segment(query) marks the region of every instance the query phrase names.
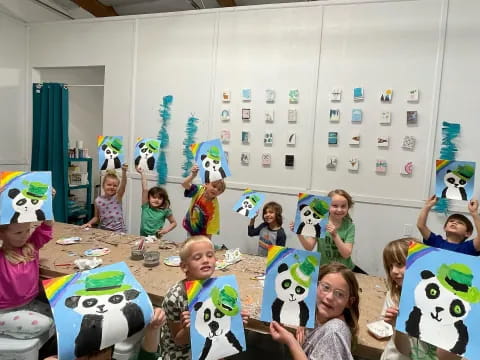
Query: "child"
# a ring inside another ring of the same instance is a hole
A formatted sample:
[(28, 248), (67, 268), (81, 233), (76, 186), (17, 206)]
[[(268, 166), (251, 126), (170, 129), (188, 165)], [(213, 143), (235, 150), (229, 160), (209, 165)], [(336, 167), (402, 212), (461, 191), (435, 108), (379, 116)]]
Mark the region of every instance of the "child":
[(128, 165), (124, 164), (122, 167), (122, 179), (120, 181), (115, 170), (108, 170), (102, 182), (103, 195), (98, 196), (95, 200), (94, 213), (94, 217), (81, 227), (86, 228), (90, 228), (94, 224), (99, 223), (99, 228), (101, 229), (124, 233), (126, 232), (126, 228), (123, 216), (122, 204), (123, 194), (124, 196), (127, 180), (126, 172), (127, 174)]
[(425, 204), (419, 215), (417, 222), (417, 226), (423, 238), (423, 242), (427, 245), (470, 255), (480, 255), (480, 216), (478, 212), (478, 200), (470, 200), (468, 203), (468, 209), (474, 221), (475, 227), (477, 234), (474, 240), (464, 241), (473, 234), (473, 228), (472, 224), (468, 218), (461, 214), (453, 214), (448, 217), (444, 225), (444, 229), (446, 236), (446, 240), (440, 235), (435, 234), (428, 228), (427, 223), (428, 214), (437, 201), (437, 197), (434, 195), (426, 200)]
[(257, 254), (260, 256), (266, 257), (268, 252), (269, 245), (274, 245), (285, 246), (286, 240), (286, 235), (284, 230), (282, 227), (282, 206), (275, 202), (267, 202), (263, 208), (263, 223), (256, 228), (254, 226), (256, 216), (250, 220), (250, 223), (248, 227), (248, 235), (252, 237), (255, 236), (259, 236), (258, 250)]
[(270, 323), (270, 333), (273, 339), (287, 345), (294, 360), (302, 359), (317, 360), (328, 360), (332, 359), (353, 360), (351, 353), (351, 343), (358, 330), (359, 306), (359, 285), (352, 271), (342, 264), (338, 263), (331, 263), (320, 267), (319, 281), (317, 289), (316, 314), (316, 328), (306, 330), (305, 341), (297, 335), (297, 339), (288, 331), (275, 321)]
[[(142, 197), (140, 235), (143, 236), (155, 235), (159, 237), (169, 232), (175, 228), (177, 224), (170, 208), (170, 203), (168, 195), (165, 189), (156, 186), (148, 190), (146, 176), (145, 178), (144, 170), (137, 168), (137, 172), (141, 175), (142, 189)], [(165, 219), (168, 219), (170, 225), (164, 228)]]
[(340, 189), (336, 189), (329, 192), (328, 196), (332, 199), (329, 211), (329, 222), (326, 228), (327, 232), (324, 239), (312, 237), (306, 237), (299, 234), (297, 235), (303, 247), (307, 250), (312, 251), (317, 244), (317, 249), (321, 254), (321, 265), (333, 262), (337, 262), (342, 263), (355, 272), (359, 272), (364, 273), (361, 269), (355, 266), (351, 258), (353, 248), (355, 233), (355, 227), (349, 214), (349, 210), (353, 205), (352, 197), (344, 190)]
[(43, 221), (30, 235), (31, 223), (17, 223), (5, 225), (0, 225), (0, 237), (1, 241), (0, 252), (0, 334), (8, 335), (20, 339), (36, 338), (50, 329), (52, 322), (50, 309), (48, 305), (36, 299), (39, 294), (39, 249), (45, 244), (52, 239), (52, 229), (53, 221)]
[[(387, 279), (388, 292), (383, 306), (382, 315), (385, 321), (394, 327), (398, 313), (398, 307), (404, 275), (409, 245), (410, 241), (418, 241), (414, 238), (404, 238), (392, 241), (385, 246), (383, 253), (383, 261)], [(460, 357), (415, 338), (394, 330), (394, 334), (387, 344), (382, 355), (381, 360), (386, 360), (433, 359), (460, 359)], [(418, 355), (423, 354), (423, 357)]]
[(197, 176), (199, 169), (195, 163), (191, 170), (191, 174), (186, 178), (182, 184), (185, 190), (184, 196), (192, 198), (189, 208), (183, 222), (183, 226), (190, 236), (199, 235), (204, 235), (211, 239), (212, 235), (219, 233), (220, 225), (219, 203), (217, 197), (225, 191), (226, 186), (223, 179), (218, 180), (202, 185), (198, 185), (192, 184), (192, 180)]

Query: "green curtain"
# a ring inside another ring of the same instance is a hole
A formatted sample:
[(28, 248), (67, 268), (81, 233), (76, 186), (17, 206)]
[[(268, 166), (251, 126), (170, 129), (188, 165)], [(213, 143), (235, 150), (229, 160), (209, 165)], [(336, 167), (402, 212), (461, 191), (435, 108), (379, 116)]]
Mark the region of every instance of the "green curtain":
[(64, 84), (56, 83), (45, 83), (41, 84), (33, 84), (33, 118), (31, 171), (52, 171), (52, 184), (56, 191), (56, 195), (53, 201), (53, 206), (54, 216), (56, 221), (67, 222), (68, 180), (68, 126), (69, 122), (68, 117), (68, 90)]

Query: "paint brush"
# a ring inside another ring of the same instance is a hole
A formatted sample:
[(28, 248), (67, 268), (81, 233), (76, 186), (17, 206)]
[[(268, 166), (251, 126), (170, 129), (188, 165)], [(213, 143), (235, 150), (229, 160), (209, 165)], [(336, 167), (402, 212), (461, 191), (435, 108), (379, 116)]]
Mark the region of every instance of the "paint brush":
[(138, 250), (143, 250), (144, 246), (145, 240), (146, 239), (142, 238), (139, 243), (138, 246)]

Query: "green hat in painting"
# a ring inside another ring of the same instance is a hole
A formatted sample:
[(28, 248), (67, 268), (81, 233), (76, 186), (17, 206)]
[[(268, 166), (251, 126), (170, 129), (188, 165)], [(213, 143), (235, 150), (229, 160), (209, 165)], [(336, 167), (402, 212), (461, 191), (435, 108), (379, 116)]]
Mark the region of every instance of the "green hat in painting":
[(89, 275), (85, 278), (85, 289), (75, 292), (75, 295), (87, 296), (90, 295), (98, 296), (103, 295), (108, 295), (124, 291), (129, 289), (133, 286), (126, 284), (122, 284), (125, 274), (121, 271), (107, 271)]
[(238, 294), (236, 290), (231, 286), (227, 284), (221, 290), (217, 287), (214, 287), (211, 292), (212, 301), (215, 307), (224, 314), (228, 316), (232, 316), (236, 315), (239, 311), (238, 301)]
[(450, 265), (442, 264), (438, 271), (436, 276), (440, 283), (448, 290), (457, 296), (466, 301), (473, 304), (474, 303), (480, 302), (480, 290), (476, 287), (472, 286), (473, 275), (471, 270), (466, 264), (452, 264)]
[(107, 143), (107, 146), (118, 152), (120, 152), (122, 148), (122, 143), (118, 138), (114, 138), (113, 141)]
[(309, 206), (312, 210), (318, 217), (323, 218), (328, 212), (330, 207), (328, 203), (326, 201), (318, 199), (314, 199), (310, 202)]
[(159, 146), (158, 141), (154, 140), (149, 140), (146, 144), (147, 147), (153, 152), (158, 152)]
[(47, 193), (49, 186), (50, 185), (39, 182), (30, 182), (26, 181), (22, 183), (28, 186), (22, 190), (21, 193), (27, 198), (34, 200), (46, 200), (47, 198)]
[(312, 273), (314, 272), (316, 267), (318, 267), (318, 262), (316, 257), (309, 255), (305, 259), (301, 264), (295, 263), (290, 269), (290, 273), (293, 279), (298, 283), (303, 286), (307, 288), (310, 286)]
[(255, 194), (254, 194), (250, 196), (249, 197), (249, 198), (251, 202), (255, 207), (260, 200), (261, 200), (259, 196)]
[(207, 152), (208, 157), (212, 158), (214, 160), (220, 161), (220, 151), (218, 147), (216, 146), (212, 146)]
[(456, 169), (451, 172), (454, 174), (455, 174), (465, 181), (466, 181), (470, 180), (473, 176), (475, 172), (475, 168), (469, 165), (459, 165)]

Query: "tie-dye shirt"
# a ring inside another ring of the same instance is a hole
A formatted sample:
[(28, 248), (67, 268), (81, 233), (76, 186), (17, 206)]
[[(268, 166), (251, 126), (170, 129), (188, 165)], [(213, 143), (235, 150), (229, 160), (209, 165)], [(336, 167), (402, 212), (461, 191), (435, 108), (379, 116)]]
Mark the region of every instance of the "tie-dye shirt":
[(219, 205), (217, 198), (211, 200), (207, 200), (204, 195), (206, 189), (205, 186), (192, 184), (190, 189), (184, 191), (184, 196), (192, 198), (189, 208), (185, 217), (183, 220), (183, 226), (190, 235), (203, 235), (218, 234), (220, 226)]

